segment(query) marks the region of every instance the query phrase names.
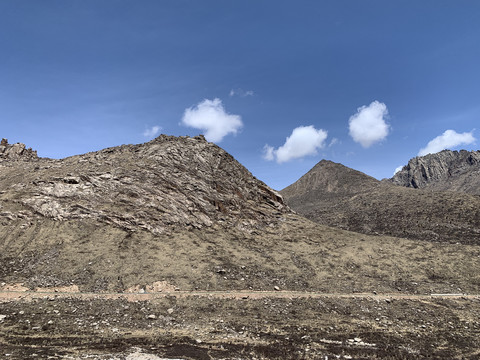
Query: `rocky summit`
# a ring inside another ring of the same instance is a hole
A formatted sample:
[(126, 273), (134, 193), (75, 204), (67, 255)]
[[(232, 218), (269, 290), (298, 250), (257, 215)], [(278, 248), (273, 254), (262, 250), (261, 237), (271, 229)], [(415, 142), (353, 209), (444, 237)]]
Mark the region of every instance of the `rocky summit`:
[[(281, 196), (256, 178), (230, 155), (214, 144), (206, 141), (203, 137), (186, 137), (161, 136), (149, 143), (138, 145), (126, 145), (59, 160), (37, 158), (35, 153), (22, 144), (8, 145), (5, 140), (0, 151), (4, 156), (0, 158), (0, 219), (4, 221), (20, 218), (24, 219), (27, 223), (39, 218), (48, 218), (61, 221), (76, 219), (92, 219), (101, 223), (111, 224), (132, 232), (141, 229), (157, 234), (179, 227), (203, 228), (215, 224), (249, 230), (268, 225), (279, 220), (288, 209), (284, 204)], [(20, 159), (32, 161), (13, 162), (4, 160)]]
[(480, 151), (468, 151), (464, 150), (456, 151), (445, 150), (437, 153), (411, 159), (406, 166), (403, 167), (401, 171), (397, 172), (390, 181), (397, 185), (408, 187), (433, 190), (451, 191), (462, 192), (480, 195)]
[(9, 144), (7, 139), (3, 138), (0, 143), (0, 161), (4, 162), (10, 160), (29, 160), (38, 159), (37, 152), (30, 148), (26, 148), (25, 144), (19, 143), (13, 144)]

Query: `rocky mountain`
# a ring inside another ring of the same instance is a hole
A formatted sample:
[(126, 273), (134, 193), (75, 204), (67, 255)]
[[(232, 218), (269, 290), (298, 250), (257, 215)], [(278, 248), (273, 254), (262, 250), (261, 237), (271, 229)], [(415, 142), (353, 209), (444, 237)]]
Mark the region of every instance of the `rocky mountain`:
[[(390, 292), (400, 287), (410, 292), (447, 291), (452, 281), (463, 288), (476, 291), (479, 284), (476, 273), (469, 270), (480, 266), (476, 248), (469, 245), (443, 245), (384, 236), (370, 236), (319, 225), (291, 211), (279, 194), (257, 179), (230, 155), (202, 137), (172, 137), (163, 135), (145, 144), (119, 146), (59, 160), (25, 156), (2, 158), (0, 162), (0, 289), (59, 287), (77, 287), (81, 291), (120, 291), (124, 292), (189, 290), (280, 289), (329, 292), (376, 291)], [(388, 233), (393, 231), (408, 236), (428, 223), (427, 214), (416, 223), (407, 208), (395, 206), (395, 194), (370, 196), (380, 186), (376, 180), (336, 164), (325, 162), (318, 169), (336, 170), (336, 178), (325, 176), (316, 186), (326, 185), (326, 190), (337, 205), (329, 210), (326, 206), (322, 210), (344, 228), (359, 229), (365, 233)], [(459, 212), (450, 214), (449, 236), (459, 235), (462, 212), (469, 211), (472, 219), (462, 222), (463, 243), (472, 243), (480, 206), (468, 198), (455, 197), (442, 205)], [(429, 196), (422, 200), (401, 200), (418, 210), (423, 206), (436, 208), (439, 204)], [(425, 239), (435, 238), (435, 225), (422, 229)], [(422, 191), (389, 185), (410, 195)], [(388, 203), (389, 212), (374, 202), (380, 200)], [(440, 217), (433, 211), (429, 222), (434, 224)], [(363, 191), (354, 188), (357, 184), (363, 184)], [(446, 260), (453, 266), (444, 268)]]
[[(0, 159), (0, 289), (59, 287), (77, 288), (81, 291), (151, 292), (181, 290), (226, 290), (241, 289), (266, 290), (281, 289), (324, 292), (379, 291), (390, 292), (401, 287), (411, 292), (447, 291), (451, 280), (466, 290), (476, 291), (479, 281), (470, 269), (479, 266), (480, 257), (472, 256), (477, 250), (468, 245), (448, 245), (436, 246), (404, 239), (364, 235), (319, 225), (293, 213), (278, 194), (256, 178), (230, 155), (202, 137), (173, 137), (163, 135), (145, 144), (120, 146), (58, 160), (26, 156), (31, 152), (23, 150), (20, 157), (4, 157)], [(337, 188), (352, 198), (349, 177), (345, 175), (327, 186), (332, 195)], [(371, 189), (377, 182), (365, 177), (365, 187)], [(362, 175), (357, 173), (356, 183), (362, 183)], [(465, 231), (468, 239), (470, 225), (466, 222)], [(444, 268), (446, 258), (453, 267)], [(26, 149), (23, 145), (12, 145), (19, 149)], [(325, 163), (325, 167), (337, 167), (331, 163)], [(327, 176), (323, 181), (331, 183)]]
[(282, 190), (281, 194), (288, 200), (288, 204), (302, 214), (309, 213), (325, 205), (329, 206), (341, 197), (350, 197), (363, 192), (367, 192), (377, 187), (379, 182), (374, 178), (338, 163), (326, 160), (321, 160), (299, 180)]
[(397, 185), (408, 187), (432, 190), (437, 191), (454, 191), (480, 195), (480, 151), (465, 151), (467, 150), (455, 151), (445, 150), (437, 153), (411, 159), (405, 167), (400, 171), (396, 173), (390, 181)]
[(480, 239), (480, 197), (470, 194), (447, 192), (435, 192), (392, 185), (391, 183), (380, 182), (362, 173), (332, 162), (322, 161), (297, 181), (281, 191), (288, 205), (297, 212), (312, 220), (322, 224), (367, 234), (387, 235), (422, 240), (473, 243), (479, 244)]
[(177, 227), (201, 228), (216, 225), (251, 230), (277, 222), (288, 209), (284, 204), (281, 196), (257, 179), (231, 156), (217, 146), (208, 142), (201, 136), (193, 138), (187, 137), (180, 138), (162, 136), (150, 142), (140, 145), (126, 145), (59, 160), (37, 158), (32, 150), (26, 150), (24, 144), (5, 145), (4, 155), (6, 159), (28, 159), (33, 161), (4, 161), (0, 156), (0, 194), (1, 206), (0, 220), (9, 222), (14, 219), (25, 219), (28, 223), (40, 218), (64, 221), (82, 219), (91, 219), (102, 223), (114, 225), (129, 231), (144, 229), (154, 234), (167, 232)]

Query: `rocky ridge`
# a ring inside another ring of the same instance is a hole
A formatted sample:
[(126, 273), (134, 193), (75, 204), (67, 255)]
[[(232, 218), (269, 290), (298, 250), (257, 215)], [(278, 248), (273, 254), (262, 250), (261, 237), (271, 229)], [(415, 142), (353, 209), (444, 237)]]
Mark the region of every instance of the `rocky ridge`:
[(480, 151), (468, 151), (464, 150), (456, 151), (444, 150), (437, 153), (411, 159), (403, 169), (395, 174), (390, 180), (393, 184), (407, 187), (440, 191), (454, 191), (480, 195)]
[(0, 161), (13, 160), (31, 160), (38, 159), (37, 152), (30, 148), (26, 148), (25, 144), (21, 143), (9, 144), (7, 139), (3, 138), (0, 143)]
[(36, 159), (29, 162), (0, 162), (0, 220), (7, 221), (23, 217), (27, 222), (40, 217), (61, 221), (84, 219), (92, 219), (99, 222), (111, 224), (130, 231), (142, 229), (158, 234), (176, 227), (199, 228), (217, 225), (249, 230), (268, 225), (282, 218), (282, 214), (289, 211), (280, 195), (257, 179), (230, 155), (214, 144), (208, 142), (202, 137), (175, 137), (163, 135), (148, 143), (139, 145), (126, 145), (59, 160), (35, 158), (35, 153), (22, 144), (4, 145), (3, 153), (7, 159)]

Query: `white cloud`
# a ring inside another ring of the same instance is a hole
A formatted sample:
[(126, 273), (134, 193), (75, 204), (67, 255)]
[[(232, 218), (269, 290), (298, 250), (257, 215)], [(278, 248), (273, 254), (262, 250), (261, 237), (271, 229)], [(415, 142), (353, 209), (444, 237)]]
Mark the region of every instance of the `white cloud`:
[(246, 91), (240, 88), (236, 89), (231, 89), (229, 95), (231, 97), (235, 96), (245, 97), (250, 96), (254, 96), (254, 91), (252, 90), (246, 90)]
[(188, 108), (185, 111), (182, 120), (182, 124), (191, 127), (205, 131), (204, 132), (205, 137), (208, 141), (219, 142), (228, 134), (236, 134), (243, 126), (243, 124), (240, 116), (226, 113), (221, 100), (217, 98), (211, 100), (205, 99), (194, 107)]
[(148, 138), (154, 138), (160, 132), (162, 128), (161, 127), (156, 125), (157, 126), (150, 127), (152, 128), (147, 129), (143, 132), (143, 136), (147, 137)]
[(441, 151), (445, 149), (453, 148), (462, 145), (467, 145), (472, 143), (476, 140), (473, 135), (473, 129), (471, 132), (459, 133), (453, 130), (446, 130), (442, 135), (438, 136), (429, 142), (425, 148), (420, 149), (418, 156), (423, 156), (428, 154), (435, 153)]
[(327, 136), (327, 131), (320, 129), (316, 129), (311, 125), (309, 126), (302, 126), (295, 128), (290, 136), (286, 138), (286, 143), (277, 149), (275, 149), (268, 144), (264, 146), (264, 153), (263, 158), (267, 160), (275, 160), (279, 163), (287, 162), (293, 159), (301, 158), (309, 155), (313, 155), (317, 154), (317, 150), (324, 147)]
[(337, 144), (338, 142), (339, 144), (339, 140), (336, 138), (332, 138), (332, 139), (329, 144), (328, 147), (331, 147)]
[(404, 166), (403, 165), (398, 167), (394, 170), (393, 176), (394, 175), (398, 172), (402, 170)]
[(357, 113), (351, 116), (349, 120), (349, 133), (355, 142), (360, 143), (362, 147), (367, 148), (376, 143), (386, 138), (389, 132), (389, 126), (385, 120), (388, 115), (388, 110), (385, 104), (374, 100), (370, 105), (361, 107), (357, 109)]
[(265, 160), (272, 161), (275, 159), (275, 151), (273, 147), (266, 144), (263, 149), (264, 155), (263, 153), (263, 157)]

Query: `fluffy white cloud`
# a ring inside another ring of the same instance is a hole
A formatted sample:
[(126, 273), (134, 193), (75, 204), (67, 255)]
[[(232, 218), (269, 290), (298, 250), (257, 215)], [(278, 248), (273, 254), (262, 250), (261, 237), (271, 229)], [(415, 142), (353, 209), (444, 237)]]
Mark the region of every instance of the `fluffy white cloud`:
[(383, 103), (374, 100), (370, 105), (361, 107), (357, 109), (357, 113), (351, 116), (349, 120), (349, 133), (355, 142), (360, 143), (362, 147), (367, 148), (376, 143), (386, 138), (389, 132), (389, 126), (385, 120), (388, 114), (387, 106)]
[(153, 138), (158, 135), (162, 128), (159, 126), (154, 126), (150, 128), (145, 130), (142, 135), (148, 138)]
[(216, 98), (212, 100), (206, 99), (195, 106), (185, 110), (182, 120), (182, 124), (191, 127), (199, 129), (204, 131), (205, 138), (209, 141), (216, 142), (220, 142), (227, 135), (231, 133), (235, 134), (242, 128), (243, 124), (240, 116), (226, 113), (221, 100)]
[(453, 148), (462, 145), (467, 145), (472, 143), (476, 140), (473, 135), (473, 129), (471, 132), (459, 133), (453, 130), (446, 130), (442, 135), (438, 136), (429, 142), (425, 148), (420, 149), (418, 156), (423, 156), (428, 154), (435, 153), (441, 151), (445, 149)]
[(277, 149), (275, 149), (267, 144), (264, 147), (264, 151), (263, 158), (267, 160), (275, 160), (279, 163), (287, 162), (293, 159), (301, 158), (309, 155), (313, 155), (317, 154), (317, 149), (325, 147), (325, 141), (327, 137), (327, 131), (320, 129), (316, 129), (311, 125), (309, 126), (302, 126), (295, 128), (290, 136), (286, 138), (286, 143)]

